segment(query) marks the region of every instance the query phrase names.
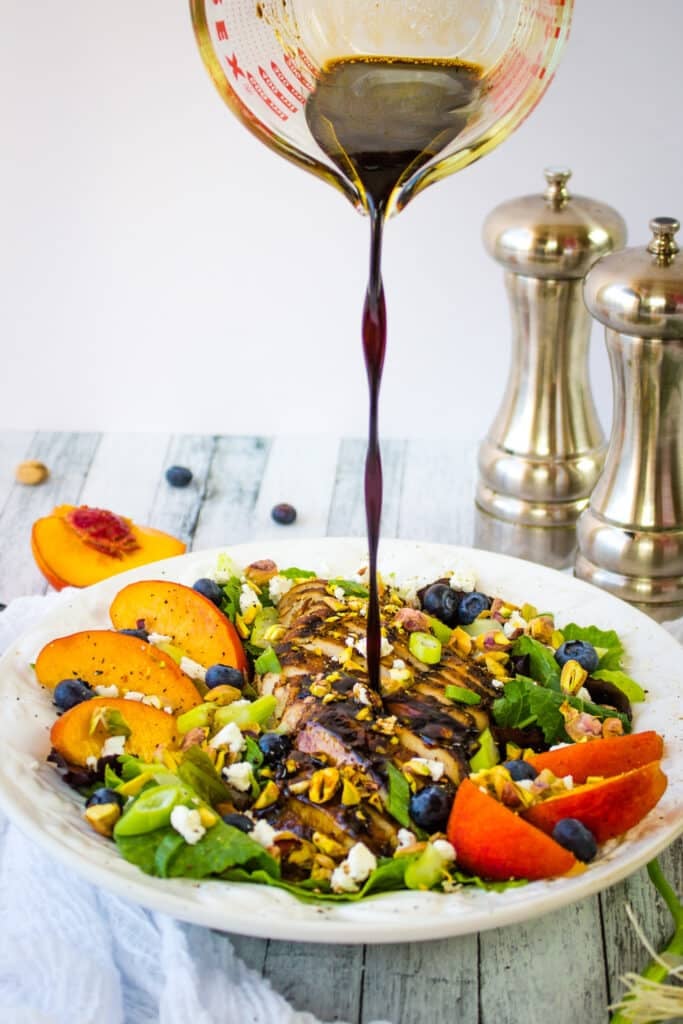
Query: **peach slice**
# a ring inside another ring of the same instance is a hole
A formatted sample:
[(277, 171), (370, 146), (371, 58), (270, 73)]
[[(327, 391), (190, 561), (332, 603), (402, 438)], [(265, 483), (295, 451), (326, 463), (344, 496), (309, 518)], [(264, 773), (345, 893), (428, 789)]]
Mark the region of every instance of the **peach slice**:
[(621, 835), (640, 821), (657, 803), (666, 789), (667, 779), (660, 767), (657, 761), (598, 783), (579, 786), (565, 794), (549, 798), (521, 812), (521, 816), (532, 825), (550, 835), (558, 821), (564, 818), (575, 818), (582, 822), (593, 834), (599, 844)]
[(589, 776), (612, 777), (661, 759), (663, 752), (663, 741), (661, 736), (652, 730), (568, 745), (545, 753), (531, 755), (526, 758), (539, 772), (547, 767), (558, 777), (572, 775), (575, 783), (584, 783)]
[(193, 683), (178, 667), (174, 660), (143, 640), (109, 630), (91, 630), (65, 636), (49, 642), (40, 652), (35, 664), (36, 675), (41, 684), (52, 689), (61, 681), (68, 678), (80, 678), (92, 686), (103, 685), (116, 685), (122, 696), (129, 691), (158, 696), (162, 706), (169, 706), (179, 713), (187, 711), (200, 703), (202, 698)]
[(566, 874), (578, 868), (578, 862), (570, 852), (489, 795), (484, 793), (470, 779), (465, 779), (458, 788), (450, 816), (447, 830), (448, 840), (456, 847), (457, 867), (488, 880), (501, 881), (524, 879), (535, 880)]
[(55, 508), (51, 515), (39, 519), (33, 524), (31, 536), (32, 551), (38, 567), (51, 585), (58, 590), (66, 586), (84, 587), (132, 568), (183, 553), (186, 547), (183, 542), (161, 531), (138, 525), (107, 510), (62, 505)]
[(110, 616), (115, 628), (134, 628), (141, 619), (146, 630), (170, 636), (173, 642), (189, 657), (205, 667), (217, 664), (225, 664), (244, 671), (247, 667), (246, 656), (236, 630), (228, 618), (209, 600), (190, 587), (169, 581), (149, 580), (129, 584), (117, 594), (110, 608)]
[(107, 730), (100, 725), (93, 729), (94, 716), (108, 711), (117, 713), (130, 731), (125, 743), (125, 752), (141, 758), (145, 761), (152, 761), (158, 746), (171, 747), (178, 744), (178, 734), (174, 716), (138, 702), (114, 698), (92, 698), (75, 706), (58, 718), (52, 727), (50, 735), (52, 746), (71, 764), (85, 767), (90, 757), (99, 758), (107, 735)]

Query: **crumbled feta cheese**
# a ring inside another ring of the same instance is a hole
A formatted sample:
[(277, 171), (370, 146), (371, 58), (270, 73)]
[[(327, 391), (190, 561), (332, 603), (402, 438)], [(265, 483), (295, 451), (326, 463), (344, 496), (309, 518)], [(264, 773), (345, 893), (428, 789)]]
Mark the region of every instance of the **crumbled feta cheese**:
[(120, 693), (118, 686), (114, 684), (110, 685), (99, 685), (94, 687), (94, 691), (97, 696), (103, 697), (118, 698)]
[(398, 658), (393, 660), (392, 669), (396, 670), (400, 670), (405, 669), (406, 665), (405, 660)]
[(241, 612), (243, 616), (247, 610), (252, 607), (260, 607), (260, 602), (257, 595), (248, 583), (244, 583), (241, 587), (239, 602)]
[(472, 568), (467, 566), (457, 566), (453, 571), (449, 581), (450, 585), (452, 589), (464, 591), (469, 593), (475, 590), (476, 586), (476, 574)]
[(340, 601), (344, 600), (346, 595), (344, 589), (340, 585), (333, 589), (333, 594), (336, 599)]
[(285, 577), (280, 575), (276, 575), (269, 580), (269, 593), (274, 605), (277, 606), (281, 598), (292, 588), (294, 581)]
[(345, 646), (353, 649), (356, 643), (356, 638), (352, 635), (348, 635), (345, 640)]
[(198, 810), (189, 808), (183, 805), (177, 805), (172, 809), (170, 821), (171, 826), (176, 830), (189, 845), (195, 845), (205, 834), (206, 830), (201, 823), (200, 815)]
[(150, 644), (157, 645), (163, 643), (168, 643), (172, 642), (172, 637), (168, 635), (152, 632), (148, 636), (148, 640)]
[(442, 762), (437, 760), (419, 757), (414, 757), (405, 763), (403, 767), (414, 774), (431, 777), (434, 782), (439, 781), (443, 775), (444, 771), (444, 766)]
[(190, 678), (196, 681), (205, 682), (206, 669), (196, 661), (185, 656), (183, 656), (180, 661), (179, 666), (182, 672), (186, 674)]
[(170, 706), (165, 706), (161, 709), (166, 713), (169, 714), (173, 714), (174, 712), (173, 708)]
[(234, 722), (230, 722), (222, 728), (212, 738), (209, 742), (209, 746), (215, 750), (223, 746), (227, 746), (231, 752), (236, 754), (241, 752), (246, 747), (246, 742), (238, 725)]
[(264, 820), (260, 818), (255, 824), (253, 829), (248, 836), (264, 848), (272, 847), (277, 831)]
[(446, 840), (438, 839), (433, 842), (432, 845), (433, 849), (437, 852), (443, 861), (448, 864), (454, 862), (456, 858), (456, 852), (454, 846)]
[(590, 702), (593, 700), (590, 693), (585, 686), (582, 686), (576, 694), (576, 697), (582, 700)]
[(86, 760), (86, 765), (89, 769), (94, 770), (97, 768), (98, 758), (93, 755), (89, 755)]
[(357, 702), (366, 706), (373, 706), (368, 687), (362, 683), (358, 682), (353, 686), (352, 693), (353, 697)]
[(573, 745), (566, 742), (560, 742), (550, 747), (548, 750), (553, 751), (567, 747)]
[(404, 827), (398, 830), (397, 836), (398, 842), (397, 849), (401, 850), (411, 846), (416, 842), (416, 837), (414, 833)]
[(531, 791), (534, 787), (535, 779), (520, 779), (515, 781), (514, 785), (527, 791)]
[(248, 762), (240, 762), (224, 767), (222, 774), (230, 786), (240, 792), (248, 792), (251, 788), (253, 777), (252, 765)]
[(351, 848), (346, 858), (333, 872), (331, 878), (331, 885), (334, 892), (357, 892), (362, 885), (376, 867), (377, 863), (376, 857), (364, 844), (359, 842)]
[(140, 692), (136, 691), (129, 691), (124, 695), (124, 699), (127, 700), (137, 702), (142, 702), (144, 698), (144, 694)]
[(126, 739), (125, 735), (115, 735), (107, 738), (103, 745), (100, 756), (103, 758), (122, 755), (124, 750)]
[(524, 631), (528, 624), (518, 611), (514, 610), (503, 626), (503, 633), (508, 638), (520, 630)]
[[(380, 657), (388, 656), (393, 650), (393, 645), (388, 641), (386, 637), (381, 636)], [(355, 641), (355, 648), (365, 659), (367, 656), (367, 637), (362, 637)]]
[(155, 694), (151, 694), (143, 696), (142, 701), (143, 704), (153, 707), (157, 709), (161, 709), (161, 701), (159, 697)]
[(574, 781), (573, 776), (570, 774), (563, 777), (562, 781), (564, 784), (565, 788), (570, 790), (574, 788)]

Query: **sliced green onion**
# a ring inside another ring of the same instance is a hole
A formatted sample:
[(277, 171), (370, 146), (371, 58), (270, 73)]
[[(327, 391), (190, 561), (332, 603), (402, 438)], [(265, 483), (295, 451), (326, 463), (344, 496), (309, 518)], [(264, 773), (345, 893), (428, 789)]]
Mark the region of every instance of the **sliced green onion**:
[(272, 696), (264, 696), (254, 701), (245, 703), (240, 701), (217, 709), (214, 716), (214, 726), (221, 728), (229, 723), (233, 722), (241, 728), (245, 727), (250, 723), (262, 725), (270, 718), (277, 708), (277, 699)]
[(196, 728), (205, 728), (211, 724), (211, 720), (216, 709), (217, 705), (211, 702), (207, 702), (198, 705), (177, 717), (177, 725), (179, 733), (183, 735)]
[(388, 782), (388, 790), (386, 806), (387, 812), (397, 821), (406, 828), (411, 828), (412, 825), (409, 814), (410, 786), (402, 772), (388, 761), (386, 765)]
[(282, 670), (280, 663), (272, 647), (268, 647), (256, 660), (254, 664), (255, 671), (259, 674), (263, 675), (270, 672), (280, 674)]
[(450, 685), (446, 687), (444, 692), (446, 697), (454, 702), (469, 705), (477, 705), (481, 703), (481, 696), (468, 689), (458, 686)]
[(447, 644), (451, 638), (453, 630), (438, 619), (430, 616), (429, 619), (430, 628), (432, 632), (443, 645)]
[(143, 791), (126, 810), (115, 826), (114, 831), (115, 836), (128, 836), (145, 834), (166, 826), (170, 823), (172, 809), (181, 802), (189, 802), (193, 795), (192, 791), (176, 784), (159, 786)]
[(417, 631), (410, 634), (409, 647), (410, 653), (425, 664), (431, 665), (438, 664), (441, 658), (442, 648), (442, 644), (440, 640), (434, 636), (425, 632)]

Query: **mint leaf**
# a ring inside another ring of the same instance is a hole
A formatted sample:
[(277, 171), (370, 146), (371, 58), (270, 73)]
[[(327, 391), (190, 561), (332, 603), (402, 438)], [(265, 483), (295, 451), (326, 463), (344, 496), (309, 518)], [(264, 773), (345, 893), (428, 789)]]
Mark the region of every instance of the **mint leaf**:
[(622, 671), (614, 670), (612, 671), (600, 669), (591, 674), (591, 677), (598, 680), (603, 680), (611, 683), (624, 693), (630, 702), (640, 702), (645, 700), (645, 693), (642, 687), (634, 680)]
[(226, 583), (221, 584), (221, 588), (224, 596), (221, 605), (221, 610), (234, 624), (236, 616), (240, 611), (240, 603), (241, 584), (239, 576), (231, 576)]
[(528, 636), (522, 636), (515, 643), (511, 652), (513, 656), (519, 656), (528, 655), (530, 660), (530, 674), (532, 678), (546, 687), (559, 691), (561, 670), (551, 650), (541, 643)]
[(565, 640), (581, 640), (591, 643), (594, 647), (604, 649), (605, 653), (601, 656), (598, 668), (602, 670), (614, 671), (622, 669), (622, 660), (624, 653), (624, 649), (618, 634), (613, 630), (604, 631), (595, 626), (581, 627), (574, 623), (570, 623), (561, 630)]

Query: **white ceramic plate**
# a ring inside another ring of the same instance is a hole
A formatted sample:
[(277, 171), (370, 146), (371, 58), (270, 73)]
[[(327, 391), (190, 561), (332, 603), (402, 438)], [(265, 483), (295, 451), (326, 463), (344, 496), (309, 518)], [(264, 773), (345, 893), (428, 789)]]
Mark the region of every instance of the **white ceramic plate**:
[[(626, 646), (631, 672), (648, 690), (648, 702), (637, 706), (636, 728), (660, 730), (666, 740), (664, 768), (670, 783), (660, 803), (622, 843), (576, 878), (537, 882), (500, 893), (465, 888), (451, 895), (409, 892), (382, 895), (357, 904), (308, 905), (275, 888), (217, 881), (162, 880), (147, 876), (118, 856), (112, 843), (94, 834), (82, 820), (82, 802), (44, 761), (50, 747), (48, 733), (56, 714), (49, 695), (35, 681), (30, 665), (43, 644), (52, 638), (86, 628), (109, 626), (108, 607), (116, 591), (133, 579), (168, 578), (191, 585), (199, 576), (212, 574), (218, 551), (197, 552), (138, 569), (82, 591), (73, 591), (41, 625), (15, 643), (0, 662), (0, 805), (21, 830), (46, 850), (92, 882), (144, 906), (215, 929), (271, 938), (339, 943), (412, 941), (440, 938), (501, 926), (539, 915), (585, 897), (619, 881), (652, 858), (683, 831), (683, 679), (681, 646), (649, 618), (597, 589), (549, 569), (489, 552), (402, 541), (383, 541), (380, 557), (382, 571), (395, 571), (399, 578), (418, 575), (434, 579), (446, 568), (469, 564), (477, 571), (480, 589), (521, 604), (527, 601), (544, 610), (554, 610), (559, 625), (572, 621), (617, 629)], [(242, 566), (259, 558), (273, 558), (280, 566), (297, 565), (325, 574), (350, 575), (367, 555), (362, 540), (314, 540), (252, 543), (225, 550)]]

